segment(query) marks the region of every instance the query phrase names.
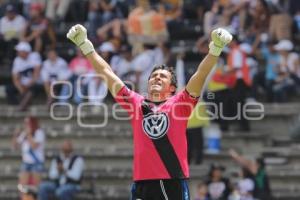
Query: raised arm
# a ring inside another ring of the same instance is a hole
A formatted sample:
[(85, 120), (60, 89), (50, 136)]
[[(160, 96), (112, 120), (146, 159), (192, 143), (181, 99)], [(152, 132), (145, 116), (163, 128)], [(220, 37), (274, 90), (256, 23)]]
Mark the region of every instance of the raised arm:
[(231, 149), (229, 151), (229, 155), (240, 165), (243, 167), (248, 169), (251, 173), (256, 174), (258, 170), (258, 168), (256, 164), (252, 161), (247, 159), (241, 155), (236, 152), (235, 150)]
[(232, 36), (229, 32), (224, 29), (220, 28), (219, 28), (211, 32), (211, 38), (212, 40), (209, 45), (209, 53), (201, 62), (198, 67), (196, 72), (193, 75), (189, 81), (186, 86), (186, 90), (190, 93), (189, 94), (195, 97), (200, 96), (201, 92), (202, 89), (208, 75), (217, 62), (218, 58), (221, 53), (223, 48), (227, 44), (232, 40)]
[(85, 28), (81, 25), (77, 24), (70, 29), (67, 35), (67, 39), (68, 38), (80, 48), (82, 52), (92, 64), (94, 68), (97, 73), (106, 83), (108, 88), (113, 96), (114, 97), (116, 96), (119, 91), (124, 85), (124, 84), (118, 76), (114, 73), (109, 65), (94, 49), (93, 45), (87, 38), (87, 32)]

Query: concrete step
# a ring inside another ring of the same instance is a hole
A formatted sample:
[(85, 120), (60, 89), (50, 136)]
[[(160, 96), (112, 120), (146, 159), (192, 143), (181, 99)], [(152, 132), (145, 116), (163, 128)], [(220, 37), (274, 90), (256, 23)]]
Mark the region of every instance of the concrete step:
[[(78, 115), (82, 115), (82, 117), (105, 116), (110, 116), (108, 117), (117, 116), (126, 116), (126, 112), (117, 104), (113, 102), (108, 102), (110, 103), (105, 103), (98, 106), (94, 106), (84, 103), (79, 106), (71, 105), (53, 106), (53, 110), (49, 109), (44, 105), (35, 105), (31, 106), (27, 112), (19, 112), (15, 106), (5, 105), (0, 105), (0, 118), (10, 117), (13, 118), (21, 118), (29, 114), (35, 115), (40, 118), (47, 117), (51, 116), (51, 111), (55, 116), (55, 114), (60, 115), (66, 115), (66, 110), (68, 114), (72, 113), (72, 117), (77, 117)], [(264, 110), (264, 114), (265, 118), (268, 117), (282, 117), (286, 118), (293, 117), (300, 113), (300, 103), (294, 103), (288, 102), (290, 103), (273, 103), (269, 104), (265, 103), (263, 104)]]
[[(82, 192), (76, 195), (76, 200), (87, 200), (91, 199), (98, 200), (122, 200), (129, 199), (130, 189), (130, 184), (126, 185), (113, 187), (111, 186), (94, 186), (92, 189), (88, 188), (83, 188)], [(278, 190), (277, 191), (273, 191), (273, 196), (275, 200), (294, 200), (299, 199), (300, 195), (300, 191), (282, 190), (278, 188)], [(12, 186), (8, 186), (5, 188), (1, 188), (0, 186), (0, 199), (3, 200), (17, 200), (18, 198), (18, 193), (16, 188), (13, 184)], [(190, 183), (190, 187), (191, 197), (194, 198), (195, 191), (194, 190), (194, 185)]]
[[(46, 147), (53, 149), (57, 148), (61, 145), (61, 141), (65, 139), (70, 139), (73, 141), (75, 148), (85, 148), (103, 147), (103, 148), (112, 146), (121, 147), (132, 147), (132, 133), (131, 128), (127, 127), (122, 129), (116, 126), (115, 127), (98, 129), (88, 129), (80, 128), (76, 129), (75, 127), (70, 126), (70, 130), (67, 126), (65, 129), (66, 131), (54, 128), (55, 127), (45, 127), (46, 136)], [(240, 149), (247, 149), (247, 153), (257, 153), (261, 151), (268, 143), (268, 135), (261, 133), (256, 133), (252, 132), (247, 134), (235, 132), (229, 132), (223, 134), (221, 141), (222, 149), (227, 149), (231, 148)], [(1, 149), (9, 149), (11, 146), (11, 133), (13, 132), (12, 128), (8, 130), (0, 130), (0, 134), (1, 138), (0, 143)]]

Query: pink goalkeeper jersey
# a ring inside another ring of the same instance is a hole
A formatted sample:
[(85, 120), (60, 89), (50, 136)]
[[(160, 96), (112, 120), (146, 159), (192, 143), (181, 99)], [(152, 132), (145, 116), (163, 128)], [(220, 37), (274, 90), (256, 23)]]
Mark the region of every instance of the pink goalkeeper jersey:
[(187, 91), (184, 90), (157, 105), (147, 100), (142, 96), (130, 90), (124, 86), (117, 94), (116, 100), (129, 114), (131, 118), (131, 123), (133, 128), (134, 150), (134, 164), (133, 177), (135, 181), (142, 180), (164, 179), (183, 178), (189, 178), (189, 172), (187, 154), (187, 146), (186, 131), (187, 121), (198, 99), (190, 96)]

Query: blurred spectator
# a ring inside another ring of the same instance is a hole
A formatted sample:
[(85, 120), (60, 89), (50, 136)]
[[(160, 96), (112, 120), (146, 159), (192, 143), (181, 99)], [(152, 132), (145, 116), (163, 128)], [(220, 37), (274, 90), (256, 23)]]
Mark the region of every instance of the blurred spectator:
[(91, 37), (94, 38), (96, 37), (97, 28), (109, 23), (111, 21), (116, 18), (120, 18), (120, 19), (124, 18), (122, 11), (119, 6), (118, 1), (119, 0), (92, 0), (88, 2), (90, 3), (89, 4), (88, 21), (90, 33), (92, 34)]
[[(9, 104), (15, 104), (19, 103), (19, 110), (25, 110), (30, 102), (32, 98), (37, 92), (37, 83), (40, 77), (41, 58), (39, 54), (35, 52), (31, 52), (31, 47), (28, 43), (24, 42), (20, 42), (15, 48), (17, 51), (17, 57), (14, 59), (13, 64), (12, 71), (13, 85), (8, 85), (6, 89), (7, 97)], [(20, 102), (18, 99), (17, 92), (21, 95)]]
[(253, 80), (253, 87), (252, 89), (253, 95), (256, 99), (258, 95), (259, 88), (264, 88), (266, 92), (266, 97), (267, 102), (273, 102), (274, 100), (274, 94), (273, 87), (278, 76), (280, 60), (279, 54), (275, 49), (274, 47), (275, 43), (274, 41), (265, 41), (267, 36), (268, 35), (262, 33), (261, 38), (257, 38), (256, 40), (260, 40), (255, 42), (256, 43), (253, 47), (253, 51), (256, 51), (256, 44), (261, 43), (260, 52), (259, 50), (258, 54), (261, 55), (263, 60), (264, 60), (265, 66), (263, 69), (259, 70), (257, 74), (254, 75)]
[(78, 155), (73, 152), (73, 147), (71, 141), (65, 140), (62, 145), (60, 154), (51, 161), (49, 172), (49, 181), (43, 182), (40, 185), (38, 193), (38, 200), (49, 200), (54, 196), (60, 200), (71, 200), (74, 198), (75, 194), (79, 192), (81, 188), (80, 185), (83, 176), (84, 166), (84, 161), (82, 157)]
[(156, 47), (155, 45), (149, 44), (144, 44), (143, 47), (144, 47), (142, 52), (136, 56), (132, 62), (134, 68), (136, 72), (136, 80), (137, 84), (136, 88), (139, 92), (139, 93), (143, 95), (147, 94), (147, 82), (144, 80), (148, 80), (150, 73), (154, 67), (154, 65), (159, 65), (163, 63), (162, 57), (163, 59), (162, 52), (160, 51), (155, 51)]
[[(270, 18), (271, 16), (267, 1), (265, 0), (256, 0), (256, 4), (254, 8), (251, 13), (251, 15), (253, 22), (252, 21), (251, 31), (257, 34), (259, 33), (263, 33), (267, 32), (270, 24)], [(240, 27), (243, 28), (247, 28), (245, 27)]]
[[(107, 87), (103, 79), (93, 72), (92, 78), (88, 81), (88, 91), (89, 101), (94, 103), (99, 102), (99, 103), (103, 102), (105, 98), (107, 95)], [(108, 42), (109, 41), (102, 43), (102, 44), (98, 49), (98, 51), (102, 58), (108, 62), (109, 63), (111, 63), (115, 50), (115, 48), (112, 42)], [(125, 66), (119, 66), (122, 67), (127, 67)], [(94, 75), (96, 76), (93, 77), (93, 75)]]
[(0, 20), (0, 40), (1, 50), (0, 52), (1, 56), (0, 58), (3, 62), (3, 60), (8, 61), (5, 63), (11, 64), (11, 59), (12, 61), (15, 55), (14, 47), (18, 42), (20, 38), (22, 32), (25, 26), (26, 21), (25, 21), (24, 17), (18, 14), (17, 13), (16, 7), (12, 4), (8, 4), (5, 9), (5, 16), (3, 16)]
[[(91, 0), (71, 0), (67, 14), (64, 21), (66, 22), (79, 23), (77, 22), (84, 23), (88, 20), (87, 19), (88, 9), (89, 1), (93, 1)], [(58, 26), (60, 22), (58, 17), (57, 23), (58, 21)]]
[(213, 1), (212, 7), (210, 10), (206, 11), (204, 15), (203, 22), (204, 34), (208, 36), (214, 28), (219, 27), (222, 23), (222, 13), (224, 8), (220, 5), (219, 1)]
[(64, 20), (70, 5), (70, 3), (74, 0), (50, 0), (52, 1), (47, 1), (46, 10), (46, 17), (51, 20), (54, 21), (59, 21)]
[(295, 14), (293, 18), (294, 22), (296, 26), (296, 30), (299, 34), (300, 30), (300, 10), (298, 10)]
[(239, 154), (234, 150), (231, 149), (229, 152), (230, 155), (236, 162), (249, 171), (254, 178), (255, 187), (254, 189), (253, 196), (258, 199), (266, 200), (270, 200), (271, 198), (271, 192), (268, 175), (267, 175), (263, 158), (258, 158), (254, 161), (246, 159), (246, 158)]
[(275, 40), (277, 41), (285, 39), (290, 40), (292, 37), (292, 30), (293, 20), (289, 13), (282, 11), (277, 8), (273, 14), (272, 14), (270, 19), (269, 34), (271, 40)]
[[(54, 96), (61, 96), (63, 99), (63, 96), (67, 96), (67, 94), (64, 94), (60, 92), (62, 87), (68, 87), (68, 85), (64, 84), (60, 84), (52, 85), (54, 84), (58, 81), (68, 81), (71, 77), (72, 75), (70, 70), (69, 70), (67, 62), (62, 58), (58, 56), (56, 51), (51, 49), (47, 51), (47, 58), (48, 59), (43, 62), (43, 66), (41, 72), (41, 76), (47, 96), (47, 104), (49, 107), (54, 100)], [(66, 89), (64, 89), (61, 91), (66, 91)]]
[(125, 82), (129, 83), (129, 88), (131, 84), (131, 90), (133, 86), (134, 88), (136, 84), (135, 73), (135, 72), (132, 65), (133, 56), (132, 53), (132, 47), (127, 44), (126, 44), (122, 46), (121, 46), (119, 54), (114, 55), (111, 60), (110, 64), (113, 70), (117, 75), (119, 77)]
[(206, 184), (204, 183), (200, 183), (197, 185), (196, 198), (193, 199), (196, 200), (210, 200), (210, 198), (208, 196), (208, 189)]
[(223, 174), (223, 173), (225, 169), (223, 166), (217, 165), (212, 165), (209, 172), (209, 178), (206, 183), (208, 188), (208, 192), (209, 198), (211, 200), (227, 200), (228, 197), (230, 193), (230, 184), (229, 179), (225, 178)]
[(26, 19), (30, 18), (30, 13), (31, 5), (33, 4), (37, 4), (41, 5), (41, 7), (45, 8), (46, 2), (48, 0), (11, 0), (17, 2), (17, 4), (19, 4), (22, 9), (22, 13), (23, 15)]
[(253, 179), (253, 175), (251, 173), (248, 169), (243, 167), (240, 172), (240, 179), (238, 182), (238, 190), (240, 198), (240, 200), (254, 200), (253, 194), (255, 186)]
[[(89, 73), (90, 75), (93, 71), (93, 68), (90, 62), (85, 58), (80, 50), (81, 49), (77, 49), (77, 55), (70, 61), (69, 66), (70, 71), (71, 70), (72, 74), (71, 81), (73, 88), (73, 99), (74, 103), (78, 104), (82, 102), (84, 96), (87, 96), (88, 92), (88, 83), (90, 79)], [(64, 87), (66, 88), (62, 88), (62, 94), (69, 94), (68, 87)], [(61, 101), (65, 101), (67, 99), (61, 99)]]
[(48, 20), (43, 16), (43, 8), (42, 4), (36, 3), (32, 3), (30, 7), (30, 17), (25, 29), (22, 35), (22, 40), (31, 43), (33, 47), (34, 51), (41, 52), (48, 48), (55, 48), (56, 44), (56, 38), (55, 33), (52, 26)]
[(195, 164), (201, 164), (203, 159), (204, 142), (203, 129), (204, 126), (208, 126), (209, 122), (208, 117), (206, 113), (206, 108), (204, 104), (200, 103), (198, 103), (195, 107), (192, 113), (189, 118), (187, 128), (188, 148), (188, 159), (189, 163), (195, 161)]
[(293, 91), (294, 91), (297, 84), (300, 85), (300, 64), (299, 57), (297, 53), (291, 52), (293, 48), (293, 45), (291, 41), (287, 40), (278, 41), (280, 42), (273, 47), (279, 52), (279, 62), (280, 60), (279, 67), (279, 74), (273, 87), (273, 89), (275, 96), (275, 101), (282, 102), (287, 100), (287, 95)]
[(121, 41), (126, 41), (127, 37), (127, 20), (117, 18), (105, 24), (97, 29), (97, 36), (100, 41), (105, 41), (109, 39), (111, 37), (117, 39), (118, 39)]
[(229, 70), (233, 75), (232, 99), (231, 100), (233, 104), (233, 111), (234, 115), (232, 116), (237, 116), (237, 120), (239, 123), (241, 130), (246, 131), (250, 131), (250, 126), (249, 122), (244, 115), (244, 112), (237, 112), (243, 108), (246, 102), (246, 99), (250, 91), (250, 87), (252, 86), (252, 80), (250, 75), (250, 71), (249, 64), (247, 61), (247, 54), (241, 47), (240, 42), (235, 36), (230, 45), (230, 50), (228, 54), (227, 63)]
[(201, 24), (203, 22), (204, 14), (206, 10), (210, 9), (211, 5), (213, 2), (214, 1), (206, 0), (190, 0), (188, 1), (184, 1), (183, 10), (184, 10), (183, 14), (185, 19), (198, 19)]
[(165, 18), (166, 21), (169, 22), (179, 20), (182, 18), (182, 12), (183, 0), (160, 0), (158, 4), (158, 9), (159, 13), (163, 14)]
[[(45, 134), (43, 130), (39, 126), (37, 118), (31, 116), (27, 116), (24, 120), (22, 128), (17, 128), (14, 134), (12, 142), (14, 147), (16, 148), (20, 147), (22, 154), (22, 162), (20, 170), (19, 179), (19, 184), (18, 188), (22, 191), (22, 189), (30, 186), (36, 190), (40, 182), (41, 178), (41, 174), (43, 170), (45, 157), (44, 155), (45, 141)], [(22, 194), (22, 199), (31, 198), (28, 194), (24, 193), (26, 194)]]
[[(131, 45), (133, 45), (135, 51), (137, 45), (144, 44), (151, 45), (155, 45), (161, 42), (167, 41), (169, 37), (165, 16), (161, 13), (160, 13), (153, 9), (149, 9), (142, 7), (135, 7), (130, 13), (128, 17), (127, 29), (128, 31), (128, 40)], [(178, 24), (174, 22), (173, 27), (179, 26)]]

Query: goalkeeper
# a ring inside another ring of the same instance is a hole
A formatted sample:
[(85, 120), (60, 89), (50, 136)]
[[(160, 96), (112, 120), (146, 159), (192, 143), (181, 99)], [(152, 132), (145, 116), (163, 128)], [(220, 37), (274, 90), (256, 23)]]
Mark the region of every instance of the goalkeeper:
[(185, 89), (175, 94), (177, 83), (173, 69), (165, 65), (156, 65), (153, 69), (148, 80), (148, 96), (144, 97), (127, 88), (120, 78), (116, 76), (107, 62), (100, 57), (94, 49), (93, 44), (87, 39), (87, 30), (81, 25), (75, 25), (68, 32), (67, 37), (80, 48), (83, 53), (92, 64), (95, 70), (105, 81), (109, 90), (118, 103), (126, 110), (131, 118), (131, 123), (133, 128), (134, 148), (133, 171), (132, 200), (168, 200), (190, 200), (187, 180), (189, 177), (189, 171), (187, 155), (187, 150), (186, 127), (188, 118), (197, 102), (206, 79), (208, 75), (216, 63), (221, 52), (224, 46), (232, 40), (232, 34), (221, 28), (212, 31), (208, 55), (202, 60), (194, 74), (188, 82)]

